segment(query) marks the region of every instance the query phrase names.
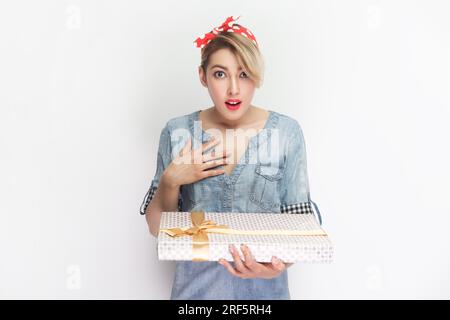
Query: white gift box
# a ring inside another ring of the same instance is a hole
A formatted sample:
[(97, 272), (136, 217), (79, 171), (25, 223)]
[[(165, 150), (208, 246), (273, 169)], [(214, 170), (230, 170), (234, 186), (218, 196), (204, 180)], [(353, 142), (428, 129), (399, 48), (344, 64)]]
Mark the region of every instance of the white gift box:
[(193, 212), (162, 212), (160, 223), (160, 231), (158, 237), (158, 259), (163, 260), (216, 261), (222, 258), (233, 262), (229, 249), (230, 243), (235, 245), (242, 259), (245, 259), (240, 249), (241, 244), (247, 245), (256, 261), (261, 262), (271, 262), (271, 257), (275, 256), (287, 263), (296, 262), (321, 263), (332, 263), (333, 253), (332, 244), (328, 236), (318, 223), (313, 214), (259, 213), (210, 212), (197, 211)]

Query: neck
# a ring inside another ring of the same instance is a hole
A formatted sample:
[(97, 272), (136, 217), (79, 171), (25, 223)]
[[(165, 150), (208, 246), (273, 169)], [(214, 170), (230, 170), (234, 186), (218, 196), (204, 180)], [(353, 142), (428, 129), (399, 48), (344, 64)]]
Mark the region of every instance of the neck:
[(255, 111), (255, 107), (251, 105), (250, 106), (246, 113), (239, 119), (232, 121), (234, 120), (229, 120), (225, 119), (217, 112), (215, 107), (212, 107), (211, 114), (213, 121), (220, 126), (231, 129), (237, 129), (241, 127), (246, 125), (249, 122), (248, 119), (251, 119), (253, 114)]

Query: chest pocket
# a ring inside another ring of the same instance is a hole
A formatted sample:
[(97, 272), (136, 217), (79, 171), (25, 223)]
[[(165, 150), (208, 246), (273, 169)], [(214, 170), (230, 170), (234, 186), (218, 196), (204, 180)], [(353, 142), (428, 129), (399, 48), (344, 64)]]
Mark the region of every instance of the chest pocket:
[(284, 173), (284, 167), (279, 164), (264, 164), (258, 163), (255, 168), (255, 173), (254, 180), (249, 191), (249, 200), (258, 206), (257, 207), (264, 211), (275, 212), (279, 209), (280, 203), (279, 185)]

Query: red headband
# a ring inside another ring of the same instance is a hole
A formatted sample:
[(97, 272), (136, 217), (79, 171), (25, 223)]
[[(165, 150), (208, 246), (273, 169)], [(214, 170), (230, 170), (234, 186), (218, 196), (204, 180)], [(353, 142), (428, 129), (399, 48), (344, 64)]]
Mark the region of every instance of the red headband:
[(233, 22), (239, 19), (241, 17), (234, 18), (233, 16), (229, 16), (219, 27), (214, 28), (211, 32), (207, 33), (202, 37), (197, 38), (194, 42), (197, 48), (202, 48), (208, 44), (213, 38), (215, 38), (218, 33), (224, 31), (231, 32), (235, 32), (240, 34), (248, 38), (253, 41), (258, 46), (256, 39), (251, 31), (244, 27), (239, 25), (235, 25)]

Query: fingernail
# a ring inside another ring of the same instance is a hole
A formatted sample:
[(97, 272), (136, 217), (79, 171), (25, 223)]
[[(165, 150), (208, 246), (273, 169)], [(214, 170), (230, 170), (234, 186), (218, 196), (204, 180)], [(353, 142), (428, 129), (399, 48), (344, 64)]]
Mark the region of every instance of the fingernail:
[(234, 252), (234, 246), (233, 245), (229, 245), (229, 247), (230, 251)]

